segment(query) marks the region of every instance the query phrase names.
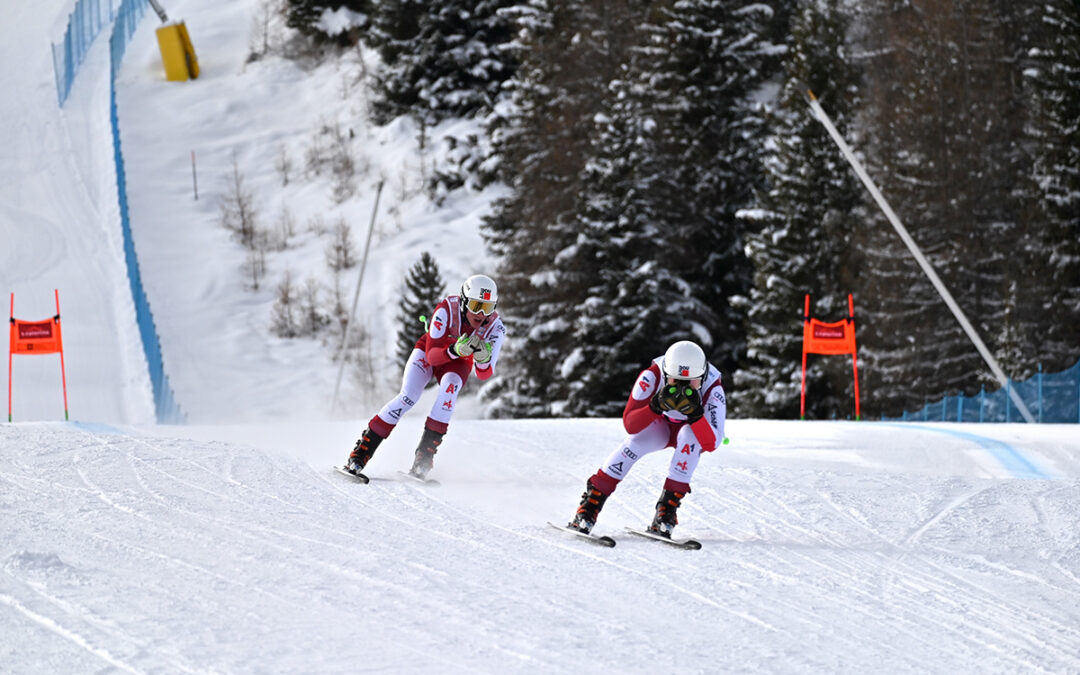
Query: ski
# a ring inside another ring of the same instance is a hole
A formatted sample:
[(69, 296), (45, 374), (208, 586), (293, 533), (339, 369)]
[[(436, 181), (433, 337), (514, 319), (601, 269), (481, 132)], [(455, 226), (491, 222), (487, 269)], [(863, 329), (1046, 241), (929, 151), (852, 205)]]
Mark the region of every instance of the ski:
[(680, 540), (671, 538), (644, 530), (628, 527), (623, 528), (628, 532), (639, 536), (661, 542), (679, 548), (690, 550), (697, 550), (702, 548), (701, 542), (691, 539), (684, 539)]
[(582, 538), (596, 544), (607, 547), (613, 547), (617, 544), (614, 539), (608, 536), (600, 536), (589, 533), (585, 533), (567, 526), (558, 525), (548, 520), (548, 525), (554, 528)]
[(335, 466), (335, 471), (350, 481), (363, 484), (369, 483), (370, 478), (362, 473), (353, 473), (348, 471), (344, 468), (339, 466)]
[(433, 487), (436, 487), (442, 485), (439, 481), (432, 479), (420, 478), (410, 473), (403, 471), (397, 471), (398, 474), (405, 479), (405, 482), (413, 482)]

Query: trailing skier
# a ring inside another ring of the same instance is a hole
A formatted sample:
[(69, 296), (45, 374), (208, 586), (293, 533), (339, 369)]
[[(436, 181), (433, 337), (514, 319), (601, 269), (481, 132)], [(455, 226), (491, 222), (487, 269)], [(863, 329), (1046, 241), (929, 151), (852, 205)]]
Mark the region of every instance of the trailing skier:
[(381, 442), (387, 438), (400, 420), (418, 402), (432, 376), (436, 379), (438, 393), (427, 418), (410, 473), (423, 481), (433, 466), (433, 459), (446, 433), (460, 393), (473, 368), (481, 381), (492, 377), (507, 332), (496, 311), (498, 296), (495, 282), (485, 275), (473, 275), (464, 281), (459, 295), (448, 296), (439, 303), (432, 314), (427, 330), (417, 341), (404, 370), (401, 391), (372, 418), (349, 456), (344, 470), (357, 476), (371, 459)]

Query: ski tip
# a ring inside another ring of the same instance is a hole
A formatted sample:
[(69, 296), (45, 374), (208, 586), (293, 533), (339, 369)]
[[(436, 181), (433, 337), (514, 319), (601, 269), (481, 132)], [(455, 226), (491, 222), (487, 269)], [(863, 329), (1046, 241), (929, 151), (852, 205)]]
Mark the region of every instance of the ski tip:
[(691, 539), (673, 539), (670, 537), (644, 530), (627, 526), (623, 528), (628, 532), (638, 536), (657, 541), (679, 548), (690, 550), (698, 550), (702, 548), (702, 544), (699, 541)]
[(561, 530), (569, 534), (582, 538), (599, 545), (611, 548), (616, 547), (616, 542), (612, 537), (604, 535), (596, 535), (589, 533), (582, 532), (573, 528), (568, 525), (561, 525), (551, 521), (547, 521), (548, 525), (556, 529)]
[(354, 473), (341, 466), (335, 466), (335, 471), (344, 477), (354, 482), (365, 484), (369, 483), (371, 479), (362, 473)]
[(398, 475), (407, 481), (429, 486), (432, 487), (437, 487), (441, 485), (439, 481), (434, 479), (420, 478), (409, 472), (403, 471), (397, 471)]

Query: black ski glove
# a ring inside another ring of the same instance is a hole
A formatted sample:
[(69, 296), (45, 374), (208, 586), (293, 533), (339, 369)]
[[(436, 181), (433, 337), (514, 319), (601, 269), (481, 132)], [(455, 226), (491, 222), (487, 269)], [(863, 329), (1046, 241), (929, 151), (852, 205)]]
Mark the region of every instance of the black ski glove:
[(675, 409), (687, 416), (689, 422), (693, 423), (702, 418), (704, 414), (704, 408), (700, 392), (688, 387), (690, 394), (685, 396), (678, 403)]
[(659, 415), (665, 411), (677, 409), (678, 405), (685, 394), (682, 387), (675, 385), (669, 385), (665, 384), (660, 386), (650, 401), (650, 409), (655, 413)]
[(660, 386), (651, 398), (650, 397), (649, 408), (654, 414), (661, 415), (664, 411), (663, 403), (661, 399), (664, 389)]

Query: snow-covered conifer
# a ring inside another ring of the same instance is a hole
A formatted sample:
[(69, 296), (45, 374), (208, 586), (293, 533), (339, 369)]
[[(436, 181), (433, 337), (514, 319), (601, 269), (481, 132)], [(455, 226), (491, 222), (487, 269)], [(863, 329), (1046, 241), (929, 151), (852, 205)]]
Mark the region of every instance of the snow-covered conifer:
[[(836, 0), (802, 0), (794, 13), (784, 68), (786, 77), (771, 118), (765, 165), (767, 184), (758, 194), (753, 207), (739, 214), (749, 232), (746, 249), (754, 267), (754, 284), (750, 295), (747, 358), (737, 377), (739, 410), (744, 414), (761, 417), (798, 417), (799, 403), (804, 295), (812, 295), (812, 315), (827, 321), (836, 321), (847, 314), (847, 293), (853, 293), (862, 311), (857, 240), (866, 213), (859, 208), (863, 194), (861, 185), (819, 122), (812, 117), (804, 99), (807, 86), (827, 105), (834, 122), (843, 134), (849, 130), (858, 102), (856, 97), (858, 74), (850, 60), (846, 42), (847, 21)], [(808, 418), (851, 415), (853, 408), (853, 382), (850, 359), (811, 357), (808, 363)]]
[(404, 367), (416, 343), (417, 339), (424, 331), (426, 327), (418, 320), (422, 316), (429, 318), (433, 309), (445, 296), (446, 285), (442, 277), (437, 263), (429, 252), (423, 251), (419, 260), (409, 270), (404, 280), (405, 292), (401, 298), (397, 318), (399, 323), (396, 351), (400, 367)]

